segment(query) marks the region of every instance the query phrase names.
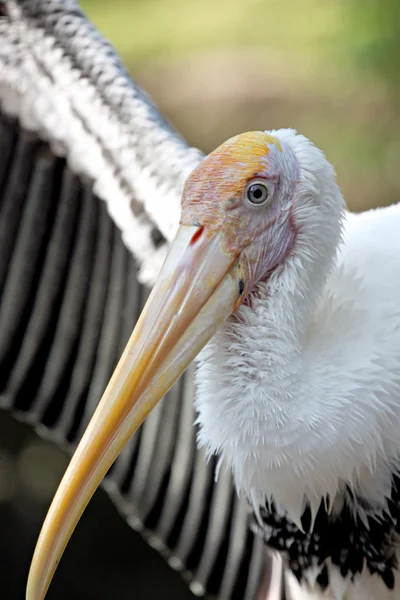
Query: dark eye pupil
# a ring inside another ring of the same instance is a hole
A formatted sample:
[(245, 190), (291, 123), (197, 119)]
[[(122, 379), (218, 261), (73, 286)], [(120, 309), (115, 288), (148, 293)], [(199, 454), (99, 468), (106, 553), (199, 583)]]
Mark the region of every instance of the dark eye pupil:
[(247, 192), (247, 196), (250, 202), (257, 204), (261, 204), (267, 199), (268, 195), (268, 190), (266, 186), (259, 184), (254, 184), (249, 187)]

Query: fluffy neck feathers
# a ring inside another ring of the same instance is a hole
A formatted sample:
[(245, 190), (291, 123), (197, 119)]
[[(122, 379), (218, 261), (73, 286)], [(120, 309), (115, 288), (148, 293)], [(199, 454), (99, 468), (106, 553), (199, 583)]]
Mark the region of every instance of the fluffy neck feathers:
[[(273, 499), (285, 509), (292, 520), (299, 524), (306, 499), (315, 515), (322, 498), (334, 499), (343, 484), (356, 485), (360, 477), (370, 478), (379, 457), (371, 449), (380, 445), (373, 439), (358, 440), (355, 431), (361, 414), (343, 414), (351, 401), (357, 377), (349, 383), (344, 372), (344, 387), (338, 379), (340, 368), (323, 355), (325, 348), (315, 343), (318, 312), (333, 310), (326, 287), (328, 278), (336, 261), (337, 248), (340, 241), (343, 205), (331, 168), (320, 152), (301, 136), (285, 131), (279, 133), (283, 144), (289, 144), (300, 165), (300, 176), (290, 208), (296, 235), (292, 252), (266, 283), (260, 284), (251, 296), (249, 306), (243, 306), (221, 329), (199, 357), (199, 368), (196, 376), (198, 420), (200, 425), (199, 440), (212, 453), (220, 453), (223, 460), (232, 469), (239, 492), (249, 494), (255, 505)], [(389, 485), (386, 467), (381, 473), (382, 485)], [(355, 456), (365, 460), (360, 465), (355, 462)]]

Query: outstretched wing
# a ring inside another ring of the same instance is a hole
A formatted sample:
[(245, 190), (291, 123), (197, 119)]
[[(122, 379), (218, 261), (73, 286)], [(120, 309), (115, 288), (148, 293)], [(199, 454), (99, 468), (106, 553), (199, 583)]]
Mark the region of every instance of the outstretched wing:
[[(201, 153), (189, 147), (165, 122), (143, 92), (129, 78), (113, 50), (86, 19), (73, 0), (1, 0), (0, 9), (0, 404), (32, 423), (41, 434), (73, 449), (87, 424), (120, 355), (148, 293), (140, 282), (152, 283), (178, 221), (180, 195), (185, 178), (201, 159)], [(216, 484), (213, 461), (207, 463), (202, 451), (196, 448), (195, 440), (192, 378), (189, 373), (182, 377), (133, 438), (117, 460), (106, 481), (106, 487), (132, 526), (139, 529), (168, 559), (172, 566), (184, 572), (194, 590), (224, 598), (254, 599), (264, 561), (263, 544), (248, 531), (246, 506), (237, 499), (229, 476), (222, 471)]]
[(89, 22), (73, 0), (4, 0), (0, 4), (3, 14), (0, 18), (0, 101), (5, 113), (16, 116), (25, 129), (36, 133), (49, 142), (53, 155), (65, 156), (71, 169), (91, 182), (95, 194), (106, 202), (108, 212), (122, 233), (124, 242), (138, 260), (144, 280), (152, 281), (165, 254), (165, 240), (171, 240), (179, 221), (181, 192), (185, 179), (202, 158), (200, 151), (190, 147), (163, 119), (148, 97), (129, 77), (114, 50)]

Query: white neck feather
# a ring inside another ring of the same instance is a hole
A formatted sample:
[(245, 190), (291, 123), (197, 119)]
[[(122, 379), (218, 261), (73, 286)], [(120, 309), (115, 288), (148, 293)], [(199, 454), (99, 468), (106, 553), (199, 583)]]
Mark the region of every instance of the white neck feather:
[(319, 506), (322, 494), (320, 488), (310, 489), (305, 471), (314, 471), (313, 459), (318, 453), (319, 435), (313, 444), (310, 438), (314, 424), (310, 419), (310, 383), (304, 368), (302, 349), (312, 316), (311, 305), (315, 306), (306, 290), (298, 287), (293, 271), (302, 270), (302, 265), (294, 265), (268, 284), (261, 284), (251, 296), (250, 305), (242, 307), (221, 329), (200, 355), (196, 379), (197, 389), (196, 402), (201, 428), (199, 434), (200, 444), (206, 444), (210, 453), (220, 453), (225, 462), (232, 468), (238, 490), (245, 493), (251, 490), (255, 505), (263, 503), (273, 497), (298, 523), (303, 507), (303, 498), (315, 495)]
[[(327, 283), (336, 262), (337, 250), (340, 242), (343, 207), (340, 194), (325, 159), (315, 166), (319, 155), (311, 156), (310, 167), (292, 142), (291, 147), (300, 163), (301, 173), (296, 206), (302, 208), (294, 216), (298, 233), (292, 253), (267, 283), (260, 284), (252, 294), (249, 305), (243, 306), (224, 325), (200, 355), (196, 378), (199, 433), (199, 442), (207, 447), (209, 454), (219, 453), (224, 463), (232, 469), (238, 491), (249, 495), (256, 506), (272, 499), (282, 506), (292, 520), (299, 524), (305, 501), (309, 502), (314, 516), (323, 498), (336, 503), (345, 484), (356, 488), (361, 477), (367, 482), (381, 458), (383, 467), (380, 471), (380, 496), (384, 501), (384, 485), (390, 485), (386, 449), (379, 453), (379, 434), (367, 398), (364, 416), (362, 406), (352, 406), (355, 390), (359, 385), (357, 371), (346, 374), (346, 366), (333, 363), (326, 345), (318, 348), (319, 336), (315, 325), (320, 326), (322, 312), (330, 312), (340, 316), (340, 310), (347, 311), (341, 299), (336, 306)], [(367, 426), (363, 436), (357, 434), (358, 425), (371, 416), (373, 424)], [(316, 194), (306, 193), (312, 182), (319, 193), (320, 210), (315, 211)], [(335, 332), (330, 333), (335, 343)], [(370, 403), (376, 402), (376, 393)], [(340, 350), (336, 358), (341, 361)]]

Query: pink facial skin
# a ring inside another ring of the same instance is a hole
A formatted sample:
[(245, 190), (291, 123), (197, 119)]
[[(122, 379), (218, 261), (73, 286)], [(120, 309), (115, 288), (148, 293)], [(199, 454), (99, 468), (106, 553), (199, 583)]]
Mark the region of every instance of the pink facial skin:
[[(265, 280), (272, 271), (282, 262), (292, 246), (296, 235), (296, 231), (291, 216), (291, 202), (296, 184), (296, 178), (287, 176), (288, 172), (297, 175), (295, 160), (290, 150), (286, 148), (284, 153), (279, 139), (260, 131), (242, 134), (230, 139), (210, 154), (188, 178), (183, 192), (181, 223), (185, 225), (198, 224), (201, 228), (199, 235), (211, 236), (217, 232), (223, 233), (224, 250), (239, 260), (245, 284), (245, 293), (251, 291), (258, 282)], [(247, 188), (254, 183), (264, 184), (268, 191), (268, 199), (261, 205), (252, 204), (247, 197)]]

